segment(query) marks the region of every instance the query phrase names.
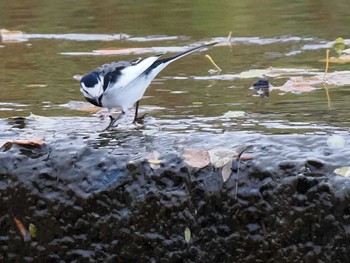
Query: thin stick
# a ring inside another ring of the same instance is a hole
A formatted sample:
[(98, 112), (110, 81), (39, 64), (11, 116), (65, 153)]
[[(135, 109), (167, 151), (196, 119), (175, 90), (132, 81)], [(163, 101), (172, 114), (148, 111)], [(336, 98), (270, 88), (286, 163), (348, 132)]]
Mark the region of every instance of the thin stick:
[(238, 164), (237, 165), (237, 170), (235, 184), (235, 200), (237, 200), (238, 188), (239, 173), (240, 171), (240, 160), (241, 160), (239, 156), (237, 159)]
[(228, 40), (231, 44), (231, 41), (232, 31), (230, 31), (228, 35)]
[(323, 77), (323, 81), (327, 80), (326, 79), (326, 77), (329, 67), (329, 49), (327, 49), (326, 54), (326, 65), (325, 72)]
[(215, 66), (217, 70), (222, 71), (221, 69), (213, 60), (208, 54), (204, 55), (208, 58), (211, 63)]
[(328, 110), (331, 110), (331, 102), (328, 86), (324, 83), (323, 82), (323, 86), (326, 92), (327, 99), (328, 105)]

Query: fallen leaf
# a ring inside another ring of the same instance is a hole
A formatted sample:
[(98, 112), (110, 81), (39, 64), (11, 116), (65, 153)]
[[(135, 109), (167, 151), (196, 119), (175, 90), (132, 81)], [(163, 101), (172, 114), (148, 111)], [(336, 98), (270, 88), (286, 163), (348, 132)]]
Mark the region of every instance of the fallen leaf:
[(151, 168), (153, 169), (157, 169), (160, 168), (161, 161), (159, 160), (160, 154), (159, 152), (155, 151), (154, 151), (149, 154), (148, 153), (147, 159), (149, 163)]
[(237, 151), (226, 148), (219, 148), (215, 149), (212, 149), (208, 151), (210, 157), (210, 161), (213, 166), (217, 168), (219, 168), (224, 167), (227, 163), (231, 161), (238, 156)]
[(26, 118), (29, 120), (31, 120), (39, 122), (45, 124), (53, 124), (57, 122), (57, 121), (51, 118), (42, 116), (36, 115), (32, 113), (30, 113), (30, 115)]
[(14, 140), (5, 142), (1, 147), (1, 148), (5, 150), (2, 151), (7, 151), (11, 149), (13, 145), (27, 146), (32, 147), (39, 147), (43, 145), (44, 144), (44, 140), (40, 139), (36, 139), (28, 140), (22, 139), (24, 140)]
[(29, 232), (32, 238), (35, 238), (37, 234), (37, 229), (35, 225), (31, 223), (29, 225)]
[(210, 163), (210, 159), (208, 151), (204, 150), (200, 150), (185, 148), (183, 154), (184, 161), (189, 165), (193, 167), (201, 169), (209, 165)]
[(31, 237), (29, 233), (25, 227), (24, 226), (21, 220), (20, 220), (16, 218), (14, 218), (14, 220), (19, 231), (21, 236), (24, 241), (30, 241)]
[(73, 76), (73, 79), (80, 81), (83, 76), (81, 75), (77, 74)]
[(84, 112), (94, 113), (98, 112), (101, 108), (95, 106), (87, 102), (79, 101), (69, 101), (68, 103), (62, 104), (58, 106), (66, 108), (73, 110)]
[(346, 167), (341, 167), (334, 170), (334, 174), (335, 173), (342, 176), (349, 177), (350, 177), (350, 167), (348, 166)]
[(5, 29), (0, 29), (0, 40), (3, 42), (20, 42), (27, 41), (27, 38), (25, 38), (23, 32), (21, 31), (13, 31)]
[(240, 73), (239, 76), (241, 78), (255, 78), (260, 77), (264, 75), (268, 75), (268, 74), (270, 71), (270, 69), (254, 69), (246, 71)]
[(230, 111), (226, 112), (223, 116), (223, 118), (237, 118), (242, 117), (246, 114), (245, 113), (244, 111)]
[(340, 135), (335, 134), (331, 136), (327, 139), (327, 145), (331, 148), (343, 148), (345, 145), (345, 141), (344, 137), (343, 137)]
[(233, 160), (231, 160), (225, 165), (224, 166), (222, 170), (222, 174), (223, 182), (226, 182), (230, 177), (232, 173), (232, 170), (231, 169)]
[(148, 136), (154, 135), (156, 132), (157, 134), (157, 130), (155, 129), (151, 129), (147, 130), (143, 130), (142, 133), (143, 135)]
[(185, 231), (184, 232), (185, 241), (188, 243), (190, 242), (191, 238), (191, 229), (190, 231), (189, 227), (186, 227)]

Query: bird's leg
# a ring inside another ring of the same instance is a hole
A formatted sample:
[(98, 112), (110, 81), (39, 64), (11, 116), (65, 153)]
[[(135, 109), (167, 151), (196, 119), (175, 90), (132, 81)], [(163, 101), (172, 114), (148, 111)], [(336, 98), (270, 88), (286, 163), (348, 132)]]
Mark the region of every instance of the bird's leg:
[(139, 101), (136, 102), (135, 113), (133, 123), (142, 123), (142, 122), (144, 118), (147, 113), (146, 112), (143, 116), (139, 117), (138, 117)]
[(113, 127), (114, 124), (125, 115), (125, 112), (123, 111), (115, 118), (111, 115), (113, 114), (109, 115), (110, 121), (109, 125), (107, 127), (104, 131), (108, 130)]

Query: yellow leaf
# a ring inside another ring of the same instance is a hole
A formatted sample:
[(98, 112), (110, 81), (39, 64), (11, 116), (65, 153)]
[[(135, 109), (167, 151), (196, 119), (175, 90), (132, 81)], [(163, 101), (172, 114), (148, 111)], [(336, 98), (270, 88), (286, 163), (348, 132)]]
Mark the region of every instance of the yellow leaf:
[(31, 237), (35, 238), (37, 233), (37, 229), (35, 225), (31, 223), (29, 225), (29, 232), (31, 236)]
[(350, 168), (349, 166), (347, 167), (341, 167), (334, 170), (334, 174), (335, 173), (342, 176), (349, 177), (350, 177)]

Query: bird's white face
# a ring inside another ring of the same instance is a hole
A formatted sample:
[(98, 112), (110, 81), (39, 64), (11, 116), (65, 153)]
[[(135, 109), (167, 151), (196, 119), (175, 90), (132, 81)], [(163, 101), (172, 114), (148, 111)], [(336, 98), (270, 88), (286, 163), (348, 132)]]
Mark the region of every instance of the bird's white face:
[(89, 73), (82, 78), (80, 84), (80, 90), (83, 94), (86, 99), (92, 103), (98, 106), (100, 106), (100, 101), (99, 103), (100, 98), (103, 93), (103, 78), (99, 78), (98, 74), (93, 73)]

